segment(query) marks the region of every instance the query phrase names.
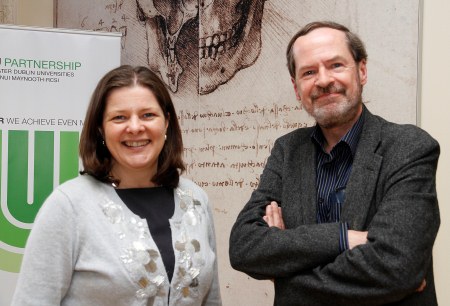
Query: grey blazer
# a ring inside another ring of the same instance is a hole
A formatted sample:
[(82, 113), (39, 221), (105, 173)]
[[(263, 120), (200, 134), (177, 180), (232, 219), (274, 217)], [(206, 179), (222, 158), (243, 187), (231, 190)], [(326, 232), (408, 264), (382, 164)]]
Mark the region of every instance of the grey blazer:
[[(310, 138), (312, 128), (299, 129), (277, 139), (260, 179), (260, 184), (238, 216), (230, 235), (229, 254), (232, 267), (257, 279), (273, 279), (275, 288), (275, 305), (346, 305), (437, 305), (432, 266), (432, 248), (440, 223), (435, 183), (435, 175), (440, 151), (439, 144), (424, 131), (412, 125), (400, 125), (388, 122), (365, 109), (364, 125), (356, 153), (341, 214), (341, 220), (349, 223), (350, 229), (368, 231), (368, 243), (339, 254), (339, 223), (316, 224), (316, 177), (315, 148)], [(286, 229), (269, 228), (262, 218), (265, 213), (265, 206), (271, 201), (277, 201), (281, 206)], [(426, 289), (420, 293), (414, 292), (426, 278)]]

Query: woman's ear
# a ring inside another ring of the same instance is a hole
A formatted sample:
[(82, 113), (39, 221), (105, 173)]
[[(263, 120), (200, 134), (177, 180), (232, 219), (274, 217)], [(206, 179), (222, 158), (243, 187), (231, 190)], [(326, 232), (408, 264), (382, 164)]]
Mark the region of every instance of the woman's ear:
[(170, 119), (170, 114), (168, 111), (167, 113), (166, 120), (164, 121), (166, 121), (165, 123), (166, 131), (169, 125)]

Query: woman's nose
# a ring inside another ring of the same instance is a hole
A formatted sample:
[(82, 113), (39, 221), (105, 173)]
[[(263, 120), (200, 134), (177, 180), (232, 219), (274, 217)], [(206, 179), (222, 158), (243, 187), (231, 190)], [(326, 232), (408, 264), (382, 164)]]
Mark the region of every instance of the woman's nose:
[(136, 133), (144, 130), (144, 127), (142, 121), (136, 116), (132, 116), (134, 117), (131, 117), (128, 123), (127, 131), (131, 133)]

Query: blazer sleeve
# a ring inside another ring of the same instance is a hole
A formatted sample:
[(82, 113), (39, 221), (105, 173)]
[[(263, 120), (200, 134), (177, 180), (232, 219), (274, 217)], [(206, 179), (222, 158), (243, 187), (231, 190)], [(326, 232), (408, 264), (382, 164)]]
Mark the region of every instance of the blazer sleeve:
[[(282, 137), (276, 141), (269, 157), (265, 168), (260, 178), (259, 186), (252, 194), (250, 199), (238, 216), (232, 228), (229, 243), (229, 250), (230, 262), (233, 268), (246, 273), (251, 276), (258, 279), (270, 279), (280, 277), (288, 277), (310, 270), (319, 265), (330, 262), (339, 255), (339, 223), (315, 224), (315, 216), (310, 223), (283, 230), (273, 227), (269, 227), (263, 219), (265, 208), (272, 200), (281, 203), (283, 196), (286, 201), (282, 203), (282, 207), (293, 206), (311, 206), (315, 209), (315, 203), (295, 203), (282, 194), (291, 194), (290, 187), (294, 184), (300, 184), (299, 179), (288, 173), (294, 166), (289, 159), (292, 154), (289, 147), (293, 143), (287, 137)], [(296, 209), (301, 212), (301, 207)]]

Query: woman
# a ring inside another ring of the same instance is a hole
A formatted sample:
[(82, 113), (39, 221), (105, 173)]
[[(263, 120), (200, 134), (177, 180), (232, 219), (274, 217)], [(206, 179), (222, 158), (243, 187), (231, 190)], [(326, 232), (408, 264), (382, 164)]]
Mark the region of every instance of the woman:
[(80, 176), (57, 187), (44, 203), (37, 217), (28, 241), (12, 305), (221, 305), (218, 280), (213, 221), (206, 193), (191, 181), (179, 176), (185, 168), (182, 159), (183, 150), (181, 132), (173, 104), (165, 86), (155, 74), (145, 67), (122, 66), (107, 73), (99, 82), (91, 98), (80, 140), (80, 155), (84, 169)]

